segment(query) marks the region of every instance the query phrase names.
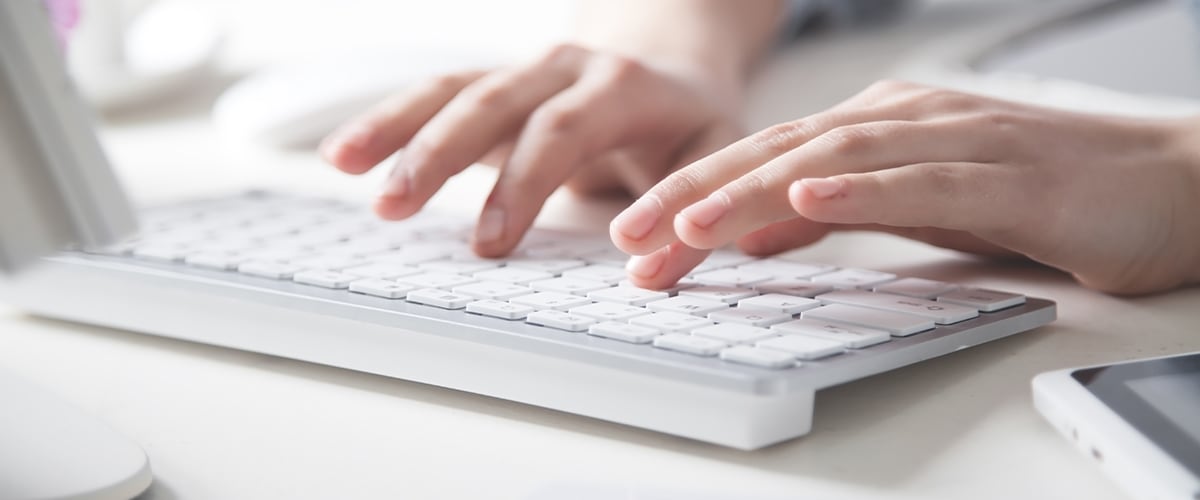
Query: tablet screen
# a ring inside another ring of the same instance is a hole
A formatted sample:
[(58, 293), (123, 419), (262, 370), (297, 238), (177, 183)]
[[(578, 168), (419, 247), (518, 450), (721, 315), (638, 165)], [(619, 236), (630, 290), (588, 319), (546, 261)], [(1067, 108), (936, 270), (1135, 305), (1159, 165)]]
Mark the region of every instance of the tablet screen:
[(1104, 367), (1084, 369), (1073, 372), (1072, 376), (1109, 407), (1193, 474), (1200, 478), (1200, 353), (1189, 355), (1149, 360)]

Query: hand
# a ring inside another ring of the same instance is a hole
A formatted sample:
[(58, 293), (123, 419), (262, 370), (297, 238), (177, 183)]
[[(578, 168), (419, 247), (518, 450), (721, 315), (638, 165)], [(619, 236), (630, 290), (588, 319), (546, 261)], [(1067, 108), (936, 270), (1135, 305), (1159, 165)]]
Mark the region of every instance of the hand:
[(354, 174), (365, 173), (400, 148), (404, 149), (374, 209), (386, 219), (401, 219), (415, 214), (449, 177), (480, 161), (500, 167), (500, 175), (482, 210), (473, 243), (477, 254), (498, 257), (514, 249), (548, 197), (561, 183), (581, 193), (620, 190), (639, 195), (671, 171), (742, 136), (734, 118), (740, 113), (740, 98), (709, 84), (705, 74), (685, 68), (592, 51), (572, 44), (554, 48), (534, 62), (522, 66), (444, 76), (405, 91), (339, 129), (321, 144), (323, 157), (343, 171)]
[(872, 229), (890, 232), (945, 247), (983, 254), (1018, 253), (1073, 274), (1084, 285), (1108, 292), (1140, 294), (1200, 282), (1200, 121), (1150, 120), (1094, 116), (1023, 105), (907, 83), (882, 82), (826, 112), (766, 129), (682, 169), (658, 184), (611, 223), (611, 237), (621, 249), (640, 256), (630, 262), (631, 279), (640, 286), (665, 287), (684, 275), (711, 249), (733, 242), (750, 254), (769, 254), (808, 244), (837, 229)]

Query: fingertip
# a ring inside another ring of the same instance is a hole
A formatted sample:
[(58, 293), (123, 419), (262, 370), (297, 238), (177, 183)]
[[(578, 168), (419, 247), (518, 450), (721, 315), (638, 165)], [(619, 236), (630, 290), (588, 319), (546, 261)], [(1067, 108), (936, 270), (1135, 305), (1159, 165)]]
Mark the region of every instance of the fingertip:
[(387, 220), (399, 220), (404, 219), (412, 215), (416, 211), (406, 206), (405, 200), (386, 195), (381, 195), (376, 201), (373, 207), (374, 212), (381, 218)]
[(368, 171), (377, 163), (370, 155), (369, 148), (374, 140), (376, 133), (375, 128), (362, 124), (349, 124), (335, 131), (323, 139), (318, 146), (318, 151), (324, 160), (344, 172), (357, 175)]
[(636, 200), (628, 207), (610, 221), (609, 227), (610, 237), (616, 246), (625, 252), (635, 255), (645, 255), (657, 249), (663, 245), (653, 245), (652, 236), (662, 217), (663, 209), (661, 201), (652, 194), (646, 194)]
[(807, 178), (794, 181), (788, 188), (789, 203), (795, 211), (801, 215), (816, 219), (816, 216), (822, 212), (822, 207), (828, 206), (829, 202), (846, 198), (848, 188), (846, 179), (840, 176), (825, 178)]
[(520, 241), (526, 225), (515, 224), (508, 211), (501, 206), (489, 204), (483, 208), (472, 237), (472, 247), (477, 256), (490, 258), (501, 257), (510, 254)]

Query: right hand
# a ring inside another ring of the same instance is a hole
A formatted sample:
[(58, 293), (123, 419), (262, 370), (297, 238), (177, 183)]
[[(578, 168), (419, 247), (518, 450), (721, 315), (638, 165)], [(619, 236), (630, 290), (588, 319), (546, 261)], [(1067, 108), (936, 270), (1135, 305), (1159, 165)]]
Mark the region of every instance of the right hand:
[(513, 250), (532, 223), (548, 196), (561, 184), (583, 194), (620, 190), (639, 196), (667, 174), (739, 138), (740, 96), (717, 84), (703, 70), (614, 55), (568, 44), (553, 48), (532, 63), (489, 71), (475, 71), (443, 76), (405, 90), (338, 129), (323, 141), (320, 150), (325, 158), (342, 171), (356, 175), (368, 171), (399, 149), (404, 149), (374, 209), (385, 219), (402, 219), (417, 213), (448, 178), (476, 162), (489, 163), (500, 168), (499, 178), (484, 205), (473, 239), (474, 250), (481, 256), (501, 256)]

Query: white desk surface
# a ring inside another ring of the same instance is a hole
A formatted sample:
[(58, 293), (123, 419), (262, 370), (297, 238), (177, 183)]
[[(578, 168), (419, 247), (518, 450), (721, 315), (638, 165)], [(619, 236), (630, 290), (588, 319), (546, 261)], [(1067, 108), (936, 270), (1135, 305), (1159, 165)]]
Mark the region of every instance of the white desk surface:
[[(1060, 272), (1024, 263), (982, 261), (884, 235), (837, 235), (804, 251), (814, 260), (1020, 291), (1058, 301), (1060, 319), (1041, 329), (819, 393), (813, 431), (809, 436), (756, 452), (740, 452), (586, 418), (418, 384), (278, 358), (126, 332), (31, 317), (0, 304), (0, 365), (49, 388), (143, 444), (157, 477), (147, 499), (322, 498), (509, 499), (540, 498), (612, 498), (584, 495), (588, 487), (678, 492), (652, 498), (904, 498), (939, 499), (1122, 498), (1110, 482), (1051, 429), (1032, 409), (1029, 382), (1035, 373), (1069, 366), (1200, 350), (1200, 288), (1134, 299), (1112, 297), (1083, 289)], [(104, 130), (105, 140), (134, 193), (144, 201), (273, 184), (306, 192), (366, 198), (380, 179), (341, 177), (310, 154), (261, 151), (231, 145), (210, 130), (205, 112), (214, 93), (202, 93), (169, 105), (113, 118)], [(825, 105), (884, 73), (895, 51), (910, 47), (926, 25), (912, 23), (867, 34), (796, 46), (766, 70), (750, 120), (758, 126)], [(542, 219), (547, 224), (601, 230), (622, 201), (581, 201), (556, 194)], [(448, 203), (449, 198), (482, 200), (491, 173), (477, 168), (457, 178), (433, 203), (442, 209), (474, 213), (477, 207)], [(801, 99), (795, 87), (812, 67), (824, 68)], [(960, 11), (951, 9), (938, 22), (959, 24)], [(766, 95), (798, 97), (780, 107)]]

